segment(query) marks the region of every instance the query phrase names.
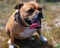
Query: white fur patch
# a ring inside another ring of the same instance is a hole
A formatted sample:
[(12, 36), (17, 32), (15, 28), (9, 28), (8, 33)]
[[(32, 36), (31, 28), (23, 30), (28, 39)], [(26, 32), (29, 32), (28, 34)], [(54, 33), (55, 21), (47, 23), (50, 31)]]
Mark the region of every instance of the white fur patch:
[(7, 43), (8, 43), (9, 47), (10, 48), (14, 48), (14, 45), (11, 44), (11, 39), (9, 39)]
[(11, 44), (11, 39), (9, 39), (7, 43), (10, 44)]
[(47, 42), (47, 38), (46, 38), (42, 35), (40, 35), (40, 40), (45, 41), (43, 42)]
[(13, 45), (9, 45), (9, 48), (14, 48), (14, 46)]
[(37, 30), (35, 29), (30, 29), (26, 28), (23, 33), (22, 31), (20, 34), (20, 36), (24, 38), (28, 38), (32, 36), (32, 34)]

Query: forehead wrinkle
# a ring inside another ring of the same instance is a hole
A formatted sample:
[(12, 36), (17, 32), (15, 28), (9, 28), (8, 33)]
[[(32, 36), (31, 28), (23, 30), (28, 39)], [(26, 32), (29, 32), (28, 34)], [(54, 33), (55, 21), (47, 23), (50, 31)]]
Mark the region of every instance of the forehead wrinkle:
[(34, 6), (30, 4), (25, 4), (24, 7), (27, 8), (34, 8)]
[(29, 2), (24, 4), (24, 8), (30, 8), (37, 9), (39, 6), (39, 4), (37, 3), (32, 2), (34, 3), (30, 2)]
[(30, 9), (31, 8), (35, 9), (34, 8), (32, 5), (25, 4), (21, 9), (22, 11), (26, 11)]
[(29, 3), (36, 9), (39, 7), (39, 4), (34, 2)]
[(23, 7), (20, 8), (22, 9), (20, 10), (25, 11), (31, 8), (36, 9), (40, 8), (39, 7), (39, 4), (37, 3), (31, 2), (27, 2), (29, 3), (24, 3)]

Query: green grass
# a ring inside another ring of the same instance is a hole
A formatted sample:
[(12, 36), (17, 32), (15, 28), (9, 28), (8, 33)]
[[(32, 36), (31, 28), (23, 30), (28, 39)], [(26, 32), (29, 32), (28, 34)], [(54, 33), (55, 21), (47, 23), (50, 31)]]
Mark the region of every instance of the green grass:
[(56, 46), (56, 48), (60, 48), (60, 44), (59, 42)]

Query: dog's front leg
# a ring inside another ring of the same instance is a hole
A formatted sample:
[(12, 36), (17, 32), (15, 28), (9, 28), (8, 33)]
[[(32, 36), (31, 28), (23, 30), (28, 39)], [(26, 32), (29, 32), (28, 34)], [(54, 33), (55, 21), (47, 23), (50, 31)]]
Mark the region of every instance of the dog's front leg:
[(43, 42), (47, 42), (47, 40), (41, 33), (41, 29), (37, 29), (37, 32), (41, 41)]
[(8, 41), (9, 48), (14, 48), (14, 35), (11, 31), (10, 37), (11, 36), (9, 40)]

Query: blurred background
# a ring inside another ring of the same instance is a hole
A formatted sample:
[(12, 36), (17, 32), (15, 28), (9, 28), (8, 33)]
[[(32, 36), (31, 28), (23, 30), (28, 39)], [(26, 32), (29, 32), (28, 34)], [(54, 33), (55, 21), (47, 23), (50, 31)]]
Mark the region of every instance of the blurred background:
[[(42, 5), (43, 12), (44, 18), (42, 20), (42, 28), (41, 31), (42, 29), (42, 34), (46, 37), (47, 37), (49, 43), (50, 43), (56, 48), (60, 48), (60, 0), (34, 0), (37, 2), (41, 5)], [(7, 35), (5, 33), (4, 28), (6, 24), (6, 22), (7, 22), (9, 18), (15, 10), (14, 8), (16, 4), (20, 2), (25, 2), (30, 1), (32, 0), (0, 0), (0, 48), (7, 48), (7, 43), (6, 42), (8, 39)]]

